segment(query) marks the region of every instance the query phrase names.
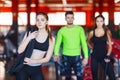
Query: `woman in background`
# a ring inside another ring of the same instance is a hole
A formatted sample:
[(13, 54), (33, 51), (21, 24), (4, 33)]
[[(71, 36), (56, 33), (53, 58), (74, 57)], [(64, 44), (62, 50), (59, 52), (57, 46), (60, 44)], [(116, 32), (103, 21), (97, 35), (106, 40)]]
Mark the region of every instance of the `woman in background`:
[[(92, 58), (91, 64), (92, 70), (93, 80), (99, 80), (98, 77), (98, 73), (97, 75), (98, 71), (98, 63), (99, 63), (101, 64), (106, 74), (103, 75), (105, 76), (107, 74), (109, 76), (109, 80), (115, 80), (115, 76), (114, 71), (111, 64), (110, 63), (110, 57), (112, 50), (112, 41), (111, 37), (112, 38), (110, 30), (105, 26), (105, 22), (104, 22), (105, 20), (103, 16), (101, 15), (99, 15), (95, 17), (95, 24), (94, 29), (89, 32), (87, 40), (89, 48), (93, 50), (91, 58)], [(93, 45), (93, 47), (90, 43), (90, 39), (91, 41)], [(108, 44), (108, 50), (106, 47)], [(104, 80), (106, 80), (105, 78), (104, 76)]]

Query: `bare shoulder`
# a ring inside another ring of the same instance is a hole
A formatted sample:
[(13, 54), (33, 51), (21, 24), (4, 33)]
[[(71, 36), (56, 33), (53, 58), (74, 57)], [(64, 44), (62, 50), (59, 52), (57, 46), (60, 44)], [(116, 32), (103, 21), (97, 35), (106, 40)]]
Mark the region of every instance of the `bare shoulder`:
[(93, 31), (92, 29), (89, 33), (89, 35), (91, 35), (92, 37), (93, 33)]
[(109, 34), (111, 34), (111, 31), (108, 29), (105, 31)]
[(112, 37), (112, 34), (110, 30), (108, 28), (106, 31), (107, 36), (110, 37), (108, 36)]
[(55, 43), (55, 37), (53, 35), (51, 40), (50, 38), (50, 43)]
[(53, 42), (55, 42), (55, 38), (56, 37), (52, 36)]

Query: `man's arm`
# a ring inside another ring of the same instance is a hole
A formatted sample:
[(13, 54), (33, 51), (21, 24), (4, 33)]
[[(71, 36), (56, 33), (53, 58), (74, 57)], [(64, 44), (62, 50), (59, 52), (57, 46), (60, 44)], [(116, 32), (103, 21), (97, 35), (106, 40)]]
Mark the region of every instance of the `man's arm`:
[(89, 57), (88, 54), (88, 46), (87, 45), (85, 33), (83, 28), (82, 27), (81, 32), (80, 39), (83, 52), (84, 56), (84, 58), (88, 58)]
[(60, 46), (62, 41), (62, 36), (61, 31), (58, 31), (56, 38), (56, 40), (54, 50), (54, 55), (57, 56), (59, 55)]
[(80, 36), (82, 48), (84, 56), (84, 59), (82, 61), (82, 65), (85, 66), (87, 65), (88, 61), (88, 56), (89, 58), (88, 53), (88, 46), (87, 45), (85, 33), (83, 27), (81, 30), (81, 35)]

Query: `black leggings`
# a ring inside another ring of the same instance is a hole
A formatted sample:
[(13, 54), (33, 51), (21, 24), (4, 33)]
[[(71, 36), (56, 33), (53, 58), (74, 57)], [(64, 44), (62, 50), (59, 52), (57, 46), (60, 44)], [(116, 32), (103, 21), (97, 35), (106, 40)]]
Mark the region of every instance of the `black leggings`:
[[(109, 76), (109, 80), (115, 80), (115, 74), (111, 64), (109, 63), (111, 62), (106, 63), (104, 60), (104, 59), (100, 61), (96, 60), (98, 59), (92, 58), (91, 66), (92, 68), (92, 72), (93, 80), (99, 80), (98, 77), (98, 73), (97, 75), (98, 71), (98, 63), (100, 63), (105, 71), (107, 72), (105, 73)], [(105, 80), (105, 79), (104, 78), (104, 80)]]
[(42, 73), (41, 66), (31, 66), (25, 65), (22, 70), (18, 73), (16, 75), (16, 80), (44, 80), (43, 74)]

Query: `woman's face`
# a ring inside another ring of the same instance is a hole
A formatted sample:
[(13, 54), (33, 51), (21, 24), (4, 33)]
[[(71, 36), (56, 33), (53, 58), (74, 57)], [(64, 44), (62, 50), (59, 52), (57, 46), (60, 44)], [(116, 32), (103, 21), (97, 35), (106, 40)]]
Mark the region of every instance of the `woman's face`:
[(43, 15), (37, 15), (36, 22), (36, 26), (39, 28), (45, 28), (48, 23), (48, 22), (45, 16)]
[(104, 22), (103, 18), (99, 17), (96, 19), (96, 23), (97, 27), (102, 27), (104, 23)]

